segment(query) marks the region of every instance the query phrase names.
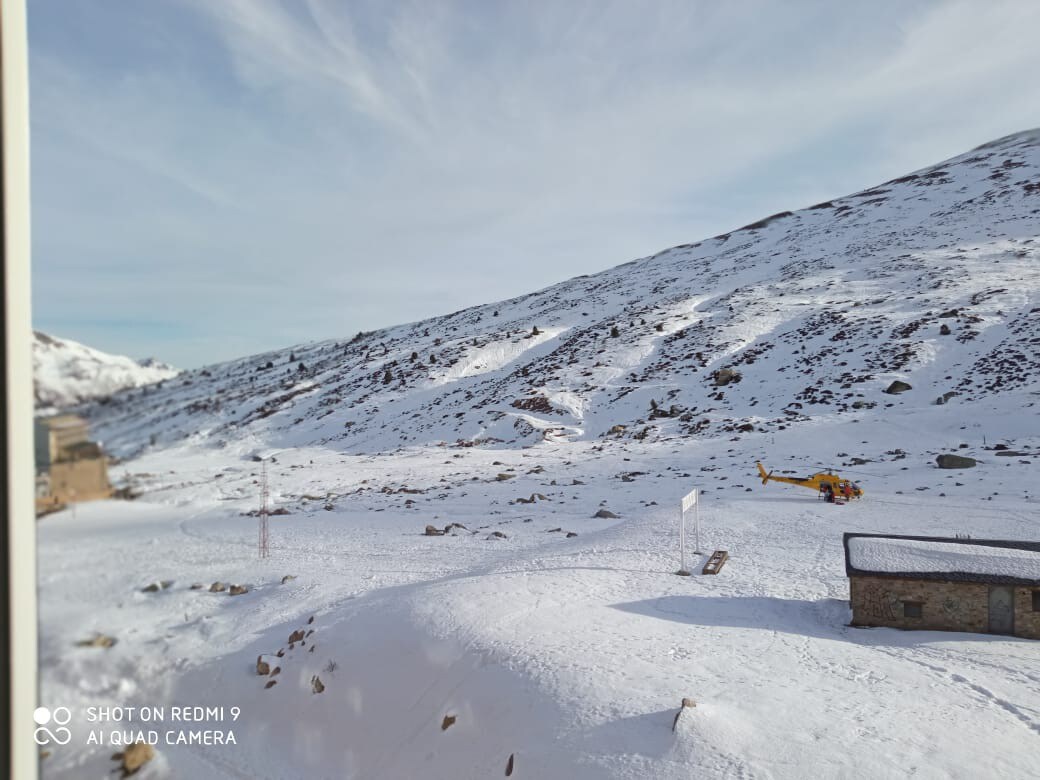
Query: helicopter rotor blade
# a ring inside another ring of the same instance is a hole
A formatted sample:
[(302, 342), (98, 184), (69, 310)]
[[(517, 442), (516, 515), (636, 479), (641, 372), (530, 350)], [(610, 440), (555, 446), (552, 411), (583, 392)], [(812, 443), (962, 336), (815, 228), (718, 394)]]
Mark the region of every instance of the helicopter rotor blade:
[(842, 473), (858, 474), (875, 478), (881, 479), (885, 478), (880, 475), (842, 467), (838, 468), (827, 466), (817, 465), (816, 468), (823, 469), (834, 472), (840, 471)]

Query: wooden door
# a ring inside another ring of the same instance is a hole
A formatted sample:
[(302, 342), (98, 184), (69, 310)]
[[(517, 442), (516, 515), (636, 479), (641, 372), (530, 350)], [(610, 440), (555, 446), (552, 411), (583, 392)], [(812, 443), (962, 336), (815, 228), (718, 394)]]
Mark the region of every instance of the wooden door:
[(1014, 630), (1013, 588), (1005, 586), (994, 586), (989, 588), (988, 611), (988, 629), (990, 633), (1013, 634)]

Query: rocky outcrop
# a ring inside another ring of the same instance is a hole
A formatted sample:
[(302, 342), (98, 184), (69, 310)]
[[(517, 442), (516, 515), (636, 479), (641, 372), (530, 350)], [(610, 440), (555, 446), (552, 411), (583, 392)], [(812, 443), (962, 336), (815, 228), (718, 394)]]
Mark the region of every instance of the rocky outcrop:
[(977, 462), (975, 459), (969, 457), (951, 454), (944, 454), (937, 456), (936, 461), (939, 468), (946, 469), (962, 469), (975, 467)]
[(720, 387), (726, 386), (732, 383), (739, 382), (742, 377), (739, 371), (729, 368), (724, 368), (718, 370), (713, 373), (713, 379), (715, 386)]

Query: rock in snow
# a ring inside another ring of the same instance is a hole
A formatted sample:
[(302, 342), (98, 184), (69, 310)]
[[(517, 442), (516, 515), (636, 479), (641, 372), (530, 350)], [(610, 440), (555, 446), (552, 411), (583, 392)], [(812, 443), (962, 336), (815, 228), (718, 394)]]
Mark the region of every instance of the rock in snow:
[(936, 461), (939, 468), (944, 469), (962, 469), (975, 467), (977, 462), (974, 458), (952, 454), (943, 454), (936, 457)]

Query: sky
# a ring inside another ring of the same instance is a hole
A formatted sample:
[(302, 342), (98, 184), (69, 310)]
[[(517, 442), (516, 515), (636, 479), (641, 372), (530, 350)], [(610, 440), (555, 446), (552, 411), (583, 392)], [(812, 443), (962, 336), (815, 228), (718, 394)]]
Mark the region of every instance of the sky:
[(1040, 126), (1040, 2), (768, 2), (527, 0), (518, 2), (234, 0), (29, 0), (34, 327), (132, 358), (152, 356), (184, 368), (412, 321), (507, 298), (736, 228), (770, 214), (838, 197), (935, 163), (1001, 136)]

